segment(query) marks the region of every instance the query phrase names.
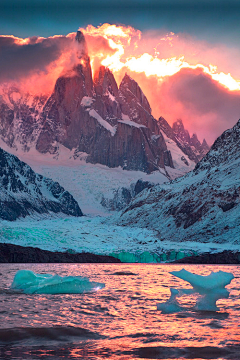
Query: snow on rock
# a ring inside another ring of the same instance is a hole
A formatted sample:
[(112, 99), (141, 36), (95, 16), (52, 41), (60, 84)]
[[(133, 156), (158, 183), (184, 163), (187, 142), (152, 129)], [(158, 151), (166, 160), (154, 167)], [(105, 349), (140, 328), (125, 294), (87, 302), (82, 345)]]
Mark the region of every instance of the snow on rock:
[(126, 225), (149, 228), (147, 229), (157, 230), (162, 241), (168, 241), (181, 243), (186, 242), (202, 242), (206, 247), (206, 243), (223, 243), (240, 244), (240, 239), (239, 235), (240, 229), (240, 120), (232, 129), (226, 131), (216, 140), (208, 154), (198, 163), (193, 171), (178, 179), (143, 191), (118, 215), (114, 219), (118, 225)]
[(190, 171), (194, 169), (195, 165), (196, 165), (195, 162), (189, 159), (188, 155), (183, 152), (177, 145), (175, 141), (170, 138), (162, 131), (162, 134), (166, 143), (167, 147), (167, 148), (171, 153), (173, 161), (174, 169), (169, 169), (169, 171), (172, 175), (172, 178), (175, 178), (181, 176)]
[(118, 120), (118, 122), (126, 124), (130, 126), (132, 126), (138, 128), (146, 128), (146, 126), (139, 124), (133, 121), (127, 120)]
[(81, 106), (86, 107), (86, 108), (91, 107), (94, 101), (94, 99), (92, 97), (84, 96), (81, 101)]
[(107, 94), (109, 98), (110, 98), (112, 102), (116, 102), (116, 98), (111, 94), (112, 93), (108, 91)]
[(112, 126), (105, 120), (93, 109), (92, 108), (89, 112), (89, 115), (97, 120), (99, 124), (109, 131), (110, 132), (112, 136), (114, 136), (116, 132), (116, 127), (114, 126)]

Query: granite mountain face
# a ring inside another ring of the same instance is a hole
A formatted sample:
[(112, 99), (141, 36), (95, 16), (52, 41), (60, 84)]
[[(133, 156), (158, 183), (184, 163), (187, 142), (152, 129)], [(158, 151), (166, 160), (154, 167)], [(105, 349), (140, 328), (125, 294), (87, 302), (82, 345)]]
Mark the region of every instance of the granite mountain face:
[[(119, 166), (127, 170), (138, 170), (148, 173), (161, 169), (167, 174), (167, 168), (181, 168), (182, 173), (188, 172), (191, 168), (191, 161), (197, 163), (209, 149), (205, 141), (201, 144), (195, 134), (190, 138), (189, 133), (185, 130), (182, 122), (178, 120), (172, 127), (162, 117), (158, 121), (153, 118), (148, 100), (137, 83), (131, 77), (126, 74), (118, 87), (114, 77), (109, 69), (101, 66), (92, 79), (92, 72), (85, 39), (82, 33), (78, 31), (75, 40), (79, 46), (77, 55), (79, 59), (78, 64), (58, 78), (53, 91), (50, 97), (40, 96), (33, 96), (21, 93), (16, 87), (3, 86), (0, 98), (0, 137), (8, 146), (26, 152), (33, 148), (42, 153), (57, 154), (60, 145), (64, 146), (77, 154), (86, 153), (86, 161), (94, 164), (98, 163), (113, 168)], [(183, 155), (175, 159), (172, 153), (172, 145), (168, 147), (169, 142), (174, 142), (175, 149)]]

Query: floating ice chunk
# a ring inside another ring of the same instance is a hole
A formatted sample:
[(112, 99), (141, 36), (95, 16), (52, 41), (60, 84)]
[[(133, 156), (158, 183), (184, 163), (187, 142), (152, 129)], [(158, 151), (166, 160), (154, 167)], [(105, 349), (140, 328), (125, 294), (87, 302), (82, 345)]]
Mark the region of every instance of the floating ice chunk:
[(195, 310), (208, 311), (216, 311), (220, 309), (216, 305), (216, 301), (221, 298), (228, 298), (230, 292), (224, 287), (231, 282), (234, 277), (232, 273), (222, 272), (224, 271), (212, 272), (210, 275), (206, 276), (197, 275), (182, 269), (183, 270), (170, 272), (173, 275), (179, 278), (188, 282), (192, 285), (193, 289), (179, 289), (179, 290), (171, 288), (171, 296), (165, 303), (161, 303), (157, 305), (157, 309), (162, 311), (164, 313), (168, 313), (177, 312), (187, 309), (178, 304), (177, 297), (184, 295), (188, 295), (197, 293), (200, 295), (196, 302), (196, 304), (193, 309)]
[(86, 278), (78, 276), (70, 276), (62, 277), (58, 275), (44, 274), (37, 274), (29, 270), (19, 270), (16, 274), (12, 283), (11, 288), (17, 290), (21, 290), (27, 294), (78, 294), (88, 292), (92, 292), (96, 291), (105, 287), (104, 283), (91, 282)]
[(179, 291), (177, 289), (171, 288), (170, 287), (171, 294), (170, 298), (164, 303), (157, 304), (157, 309), (163, 311), (161, 312), (166, 314), (168, 313), (172, 313), (182, 311), (181, 305), (180, 307), (175, 298), (179, 295)]
[(175, 271), (169, 272), (173, 275), (177, 277), (190, 283), (195, 290), (200, 293), (203, 291), (205, 294), (207, 290), (213, 291), (212, 290), (216, 289), (223, 288), (231, 282), (234, 277), (232, 273), (229, 273), (221, 271), (215, 272), (211, 272), (211, 274), (207, 276), (204, 276), (192, 273), (184, 269), (183, 269), (179, 271)]

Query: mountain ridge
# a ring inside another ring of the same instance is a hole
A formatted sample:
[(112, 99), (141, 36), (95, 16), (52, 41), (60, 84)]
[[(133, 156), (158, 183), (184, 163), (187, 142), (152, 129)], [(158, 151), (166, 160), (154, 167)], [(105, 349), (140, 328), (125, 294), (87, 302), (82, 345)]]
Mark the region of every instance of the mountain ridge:
[(183, 145), (183, 141), (177, 140), (176, 133), (172, 138), (178, 148), (185, 153), (184, 159), (178, 158), (174, 165), (171, 150), (169, 150), (158, 121), (153, 118), (149, 102), (136, 81), (126, 74), (121, 81), (119, 88), (111, 71), (101, 65), (92, 78), (92, 71), (84, 35), (78, 30), (76, 37), (78, 64), (66, 72), (57, 79), (54, 89), (50, 97), (33, 97), (29, 102), (29, 95), (23, 94), (16, 88), (5, 89), (5, 95), (0, 96), (0, 135), (3, 141), (10, 147), (28, 152), (32, 147), (41, 153), (57, 154), (60, 144), (68, 149), (87, 154), (87, 162), (103, 164), (111, 168), (119, 166), (127, 170), (138, 170), (148, 173), (161, 169), (167, 172), (167, 167), (181, 167), (184, 174), (190, 170), (189, 166), (190, 160), (197, 162), (202, 155), (194, 146), (199, 145), (197, 139), (193, 138), (191, 144)]

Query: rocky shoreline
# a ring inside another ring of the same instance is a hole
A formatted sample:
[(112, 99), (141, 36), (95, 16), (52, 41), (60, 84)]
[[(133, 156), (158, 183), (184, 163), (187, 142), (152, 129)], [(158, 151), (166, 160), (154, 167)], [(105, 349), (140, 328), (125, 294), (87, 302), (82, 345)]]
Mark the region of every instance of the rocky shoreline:
[(120, 260), (111, 256), (103, 255), (98, 255), (90, 253), (86, 253), (54, 252), (37, 248), (31, 247), (25, 247), (17, 245), (6, 243), (0, 243), (0, 263), (120, 263)]
[[(122, 261), (112, 256), (104, 255), (98, 255), (86, 252), (79, 253), (65, 252), (55, 252), (33, 247), (27, 247), (6, 243), (0, 243), (0, 263), (120, 263)], [(194, 256), (190, 256), (177, 260), (172, 261), (171, 264), (219, 264), (219, 265), (224, 264), (240, 264), (240, 252), (235, 252), (227, 250), (219, 253), (206, 253)]]
[(240, 252), (235, 252), (227, 250), (224, 251), (219, 253), (206, 253), (199, 255), (182, 258), (183, 259), (173, 261), (172, 263), (187, 264), (230, 264), (240, 264)]

